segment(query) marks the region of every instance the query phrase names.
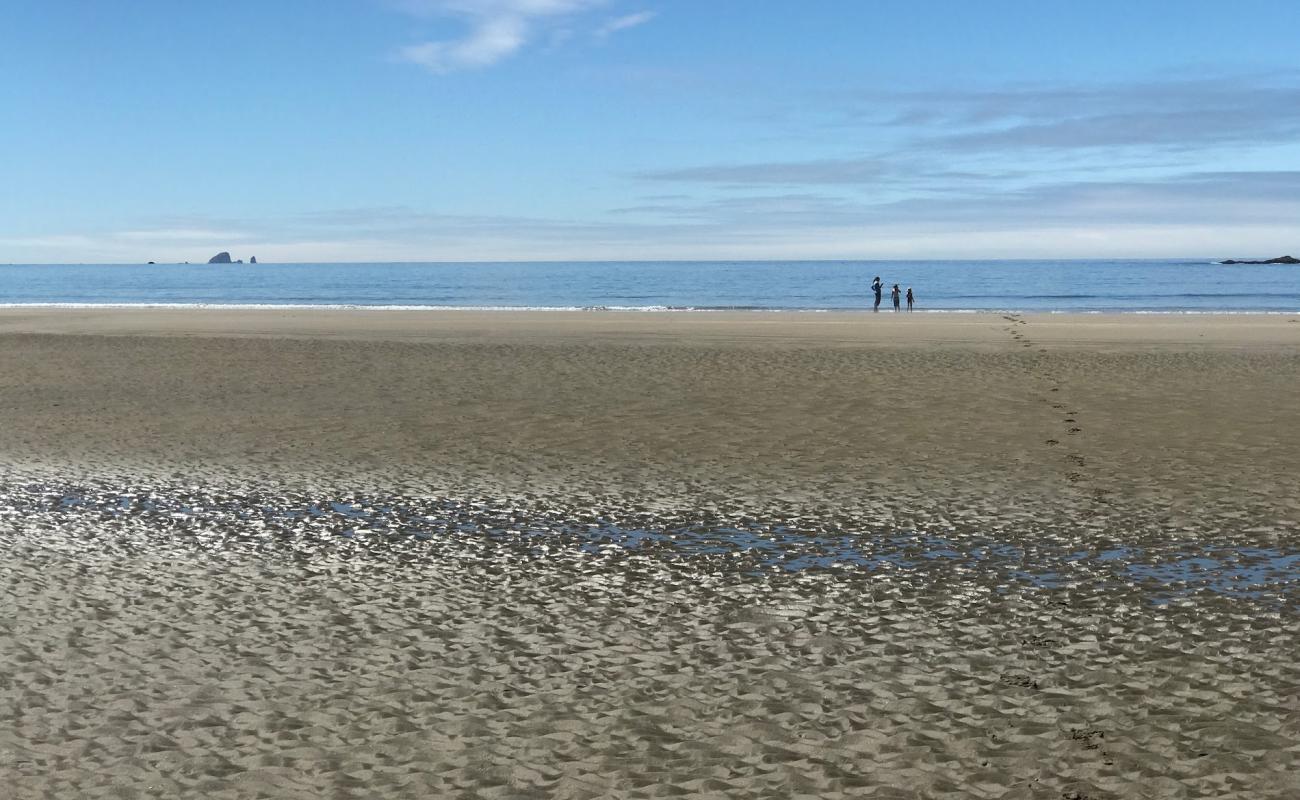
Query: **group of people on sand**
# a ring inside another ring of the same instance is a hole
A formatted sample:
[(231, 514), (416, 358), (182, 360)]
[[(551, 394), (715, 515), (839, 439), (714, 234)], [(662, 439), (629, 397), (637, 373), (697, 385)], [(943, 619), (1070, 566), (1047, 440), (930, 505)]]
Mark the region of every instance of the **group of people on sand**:
[[(874, 293), (874, 304), (873, 311), (878, 311), (882, 300), (883, 284), (880, 277), (876, 275), (871, 286)], [(901, 310), (900, 303), (902, 293), (899, 284), (895, 283), (892, 287), (891, 296), (894, 309), (896, 312)], [(906, 290), (906, 295), (907, 311), (912, 312), (914, 305), (914, 296), (912, 288), (909, 286)]]

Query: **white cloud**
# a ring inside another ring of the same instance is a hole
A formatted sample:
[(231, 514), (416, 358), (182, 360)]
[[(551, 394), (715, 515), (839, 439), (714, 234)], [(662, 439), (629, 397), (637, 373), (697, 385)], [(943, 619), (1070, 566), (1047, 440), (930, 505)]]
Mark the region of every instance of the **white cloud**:
[(488, 66), (508, 56), (522, 46), (526, 39), (526, 27), (521, 20), (514, 18), (503, 18), (487, 21), (478, 27), (465, 39), (449, 42), (428, 42), (399, 49), (398, 57), (402, 60), (417, 64), (437, 73), (444, 73), (462, 69)]
[(598, 38), (604, 38), (614, 33), (642, 25), (657, 17), (657, 13), (652, 11), (643, 11), (615, 18), (607, 22), (595, 31)]
[(416, 64), (438, 74), (490, 66), (517, 52), (534, 37), (538, 24), (545, 19), (565, 16), (587, 10), (601, 4), (605, 0), (406, 0), (398, 5), (406, 12), (420, 16), (451, 17), (464, 20), (470, 29), (462, 39), (429, 41), (400, 48), (395, 56), (400, 60)]
[(196, 241), (201, 243), (213, 241), (220, 242), (249, 238), (245, 233), (197, 228), (172, 228), (168, 229), (134, 230), (118, 232), (114, 235), (118, 238), (130, 241), (185, 242)]

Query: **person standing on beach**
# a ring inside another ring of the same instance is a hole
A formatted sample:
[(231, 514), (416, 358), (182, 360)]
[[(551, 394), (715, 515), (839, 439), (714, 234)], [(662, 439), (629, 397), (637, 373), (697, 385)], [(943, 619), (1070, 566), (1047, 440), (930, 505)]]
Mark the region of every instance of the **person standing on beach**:
[(896, 312), (900, 310), (900, 296), (901, 294), (899, 284), (894, 284), (891, 293), (891, 297), (894, 309)]
[(906, 291), (906, 295), (907, 309), (909, 312), (913, 311), (914, 297), (912, 288), (908, 287)]
[(879, 276), (876, 276), (873, 281), (872, 285), (872, 289), (874, 293), (874, 304), (873, 311), (878, 311), (882, 296), (883, 285)]

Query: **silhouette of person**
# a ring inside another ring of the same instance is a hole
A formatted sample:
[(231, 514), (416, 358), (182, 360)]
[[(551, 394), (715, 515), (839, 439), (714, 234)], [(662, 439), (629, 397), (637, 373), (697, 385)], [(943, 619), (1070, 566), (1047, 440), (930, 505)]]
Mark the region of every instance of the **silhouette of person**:
[(907, 308), (910, 313), (913, 309), (914, 301), (914, 297), (912, 288), (908, 287), (906, 291), (906, 296)]
[(879, 276), (876, 276), (873, 281), (871, 287), (874, 293), (874, 304), (873, 311), (878, 311), (882, 298), (883, 285)]
[(894, 284), (891, 293), (891, 297), (894, 309), (896, 312), (900, 310), (900, 296), (901, 294), (899, 284)]

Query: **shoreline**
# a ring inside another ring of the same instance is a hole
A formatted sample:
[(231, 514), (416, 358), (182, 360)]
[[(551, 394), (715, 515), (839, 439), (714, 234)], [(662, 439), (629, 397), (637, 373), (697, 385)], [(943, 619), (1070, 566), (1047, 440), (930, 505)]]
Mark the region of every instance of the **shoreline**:
[[(846, 315), (895, 313), (892, 309), (883, 307), (877, 311), (864, 307), (831, 308), (791, 307), (631, 306), (475, 306), (453, 305), (355, 304), (293, 304), (194, 302), (83, 303), (70, 302), (33, 302), (29, 303), (0, 303), (0, 310), (118, 310), (289, 311), (340, 311), (454, 313), (472, 312), (489, 313), (562, 313), (675, 314), (719, 313), (724, 314), (841, 314)], [(1011, 314), (1033, 316), (1126, 316), (1130, 315), (1177, 316), (1298, 316), (1300, 310), (1294, 309), (1192, 309), (1111, 308), (1107, 309), (924, 308), (896, 312), (900, 314)]]

